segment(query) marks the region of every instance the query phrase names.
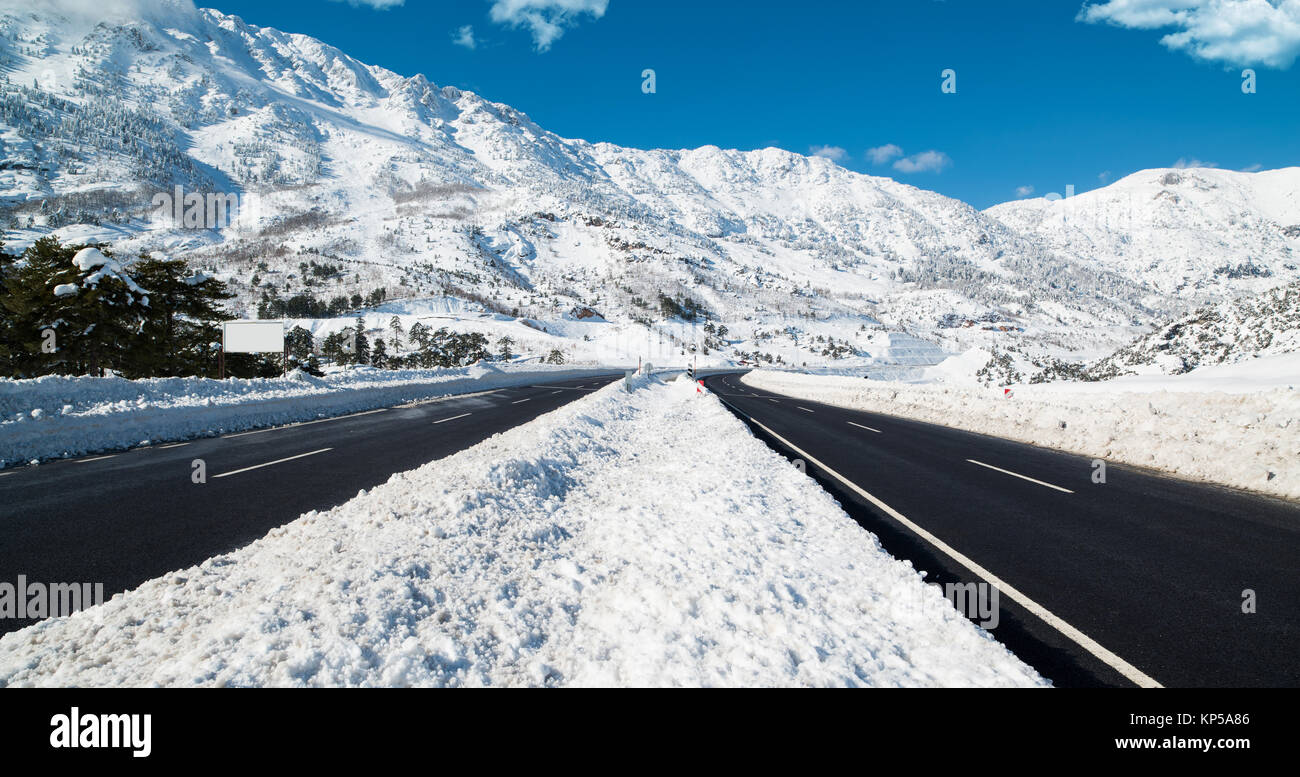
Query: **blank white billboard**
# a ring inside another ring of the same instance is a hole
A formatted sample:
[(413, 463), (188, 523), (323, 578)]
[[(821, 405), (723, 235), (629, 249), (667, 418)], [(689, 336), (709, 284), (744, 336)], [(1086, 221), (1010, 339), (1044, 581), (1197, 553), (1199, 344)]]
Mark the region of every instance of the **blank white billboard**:
[(223, 348), (226, 353), (282, 353), (284, 349), (284, 321), (231, 321), (224, 323)]

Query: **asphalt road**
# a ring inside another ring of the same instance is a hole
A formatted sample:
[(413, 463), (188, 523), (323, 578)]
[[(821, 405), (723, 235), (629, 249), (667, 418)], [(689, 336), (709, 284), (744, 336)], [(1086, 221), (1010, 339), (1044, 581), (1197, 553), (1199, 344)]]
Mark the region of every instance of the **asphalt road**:
[[(1093, 483), (1092, 459), (882, 414), (852, 411), (752, 389), (734, 375), (707, 378), (705, 383), (773, 447), (800, 460), (893, 555), (910, 560), (935, 583), (997, 581), (1001, 618), (992, 635), (1060, 686), (1159, 684), (1167, 686), (1300, 686), (1300, 504), (1189, 482), (1110, 462), (1105, 484)], [(1243, 613), (1244, 591), (1255, 592), (1256, 613)]]
[[(0, 479), (0, 580), (15, 585), (20, 574), (33, 583), (104, 583), (105, 599), (145, 581), (243, 546), (307, 512), (336, 506), (400, 473), (455, 453), (558, 408), (618, 379), (612, 376), (519, 387), (250, 432), (131, 450), (120, 454), (54, 462), (5, 472)], [(198, 458), (206, 463), (207, 483), (192, 483), (192, 463)], [(34, 621), (0, 618), (0, 634), (16, 630)]]

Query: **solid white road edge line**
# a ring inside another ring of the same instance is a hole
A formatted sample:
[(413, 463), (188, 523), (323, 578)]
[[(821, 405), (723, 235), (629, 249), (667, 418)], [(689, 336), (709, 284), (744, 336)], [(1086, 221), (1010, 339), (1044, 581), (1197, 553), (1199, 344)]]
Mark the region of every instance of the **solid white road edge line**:
[(860, 487), (762, 424), (733, 407), (739, 413), (809, 462), (823, 470), (905, 526), (939, 550), (981, 578), (1085, 650), (1117, 671), (1140, 687), (1158, 688), (1162, 685), (1016, 589)]
[(869, 431), (879, 434), (883, 433), (877, 429), (852, 422), (847, 422), (852, 426), (853, 426)]
[(440, 424), (456, 420), (470, 416), (473, 413), (467, 413), (460, 415), (432, 422), (435, 425)]
[(1018, 478), (1049, 488), (1069, 494), (1074, 494), (1075, 492), (1064, 488), (997, 467), (972, 459), (967, 459), (968, 462), (992, 470)]
[(322, 453), (333, 450), (332, 447), (323, 449), (286, 458), (249, 467), (226, 473), (215, 475), (214, 478), (222, 478), (290, 461)]

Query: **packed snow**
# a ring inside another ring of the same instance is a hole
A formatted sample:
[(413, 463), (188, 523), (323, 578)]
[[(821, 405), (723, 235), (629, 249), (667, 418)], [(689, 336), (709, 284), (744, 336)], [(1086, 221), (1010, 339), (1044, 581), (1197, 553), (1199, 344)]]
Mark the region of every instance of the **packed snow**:
[(1008, 395), (1002, 387), (870, 381), (853, 377), (758, 371), (742, 378), (750, 386), (802, 399), (924, 421), (1076, 453), (1112, 462), (1120, 462), (1163, 470), (1177, 475), (1293, 499), (1300, 496), (1300, 354), (1287, 354), (1230, 365), (1216, 365), (1178, 376), (1136, 376), (1095, 383), (1068, 382), (1015, 386)]
[(1047, 681), (959, 613), (907, 563), (893, 559), (817, 485), (756, 439), (717, 400), (684, 379), (670, 384), (638, 377), (630, 393), (624, 381), (441, 461), (401, 475), (335, 509), (307, 515), (238, 551), (165, 576), (68, 618), (50, 620), (0, 638), (0, 686), (1043, 686)]
[(25, 462), (67, 457), (331, 417), (447, 395), (470, 393), (544, 381), (610, 374), (610, 368), (573, 368), (501, 364), (449, 369), (383, 371), (363, 366), (318, 378), (296, 371), (277, 379), (249, 379), (167, 378), (136, 380), (117, 378), (48, 376), (29, 380), (0, 379), (0, 468)]

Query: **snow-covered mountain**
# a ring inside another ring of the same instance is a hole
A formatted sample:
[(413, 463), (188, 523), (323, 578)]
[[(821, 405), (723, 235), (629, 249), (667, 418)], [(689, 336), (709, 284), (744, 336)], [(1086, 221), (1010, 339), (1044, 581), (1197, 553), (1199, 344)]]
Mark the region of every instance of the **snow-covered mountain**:
[[(315, 39), (261, 27), (178, 0), (142, 1), (126, 16), (103, 22), (0, 0), (0, 224), (12, 249), (53, 231), (68, 240), (104, 240), (120, 252), (145, 251), (190, 259), (231, 283), (246, 314), (265, 296), (366, 297), (380, 287), (403, 312), (464, 302), (458, 327), (488, 327), (540, 348), (559, 342), (576, 358), (632, 357), (656, 350), (674, 355), (693, 341), (726, 358), (866, 362), (897, 329), (930, 339), (949, 352), (1006, 341), (1055, 355), (1101, 356), (1162, 319), (1209, 299), (1300, 278), (1292, 252), (1300, 248), (1300, 169), (1244, 174), (1208, 170), (1148, 171), (1063, 203), (1024, 200), (981, 212), (962, 202), (893, 181), (851, 172), (828, 160), (777, 150), (640, 150), (558, 137), (516, 110), (468, 92), (366, 65)], [(160, 214), (157, 197), (172, 196), (179, 185), (183, 194), (237, 194), (238, 218), (186, 225)], [(1084, 205), (1103, 217), (1084, 222), (1063, 212)]]
[(1067, 198), (1023, 200), (993, 207), (986, 212), (1044, 250), (1103, 271), (1118, 273), (1152, 292), (1151, 304), (1158, 307), (1169, 297), (1196, 303), (1248, 291), (1259, 291), (1295, 277), (1300, 259), (1300, 167), (1249, 173), (1213, 169), (1160, 169), (1140, 171), (1101, 189)]
[(1251, 297), (1225, 301), (1207, 306), (1184, 318), (1162, 327), (1091, 366), (1088, 375), (1098, 379), (1134, 374), (1181, 375), (1201, 367), (1224, 364), (1234, 364), (1251, 359), (1300, 352), (1300, 283), (1292, 283)]

